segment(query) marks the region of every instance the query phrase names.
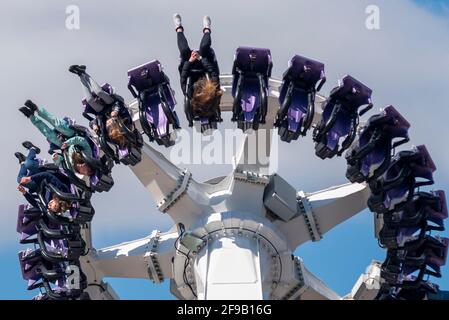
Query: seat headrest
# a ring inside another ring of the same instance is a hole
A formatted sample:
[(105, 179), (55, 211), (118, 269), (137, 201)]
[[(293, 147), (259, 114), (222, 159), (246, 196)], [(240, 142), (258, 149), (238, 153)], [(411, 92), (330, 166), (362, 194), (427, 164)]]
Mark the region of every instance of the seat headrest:
[(234, 62), (237, 68), (244, 72), (254, 72), (261, 73), (267, 75), (269, 72), (272, 65), (272, 60), (271, 53), (270, 49), (262, 48), (244, 47), (240, 47), (236, 50)]
[(307, 83), (311, 86), (314, 87), (318, 81), (325, 77), (324, 68), (324, 64), (320, 62), (298, 55), (296, 55), (290, 60), (289, 64), (291, 67), (291, 71), (290, 76), (295, 80), (299, 80), (303, 81)]
[(351, 76), (347, 75), (339, 81), (339, 86), (335, 88), (331, 91), (330, 97), (339, 100), (344, 103), (348, 104), (350, 107), (357, 108), (363, 105), (366, 105), (371, 103), (372, 90), (368, 87), (362, 83)]
[(138, 91), (142, 91), (151, 88), (151, 87), (165, 82), (166, 80), (165, 76), (164, 76), (162, 64), (157, 60), (153, 60), (149, 62), (136, 67), (128, 71), (129, 84), (135, 87)]

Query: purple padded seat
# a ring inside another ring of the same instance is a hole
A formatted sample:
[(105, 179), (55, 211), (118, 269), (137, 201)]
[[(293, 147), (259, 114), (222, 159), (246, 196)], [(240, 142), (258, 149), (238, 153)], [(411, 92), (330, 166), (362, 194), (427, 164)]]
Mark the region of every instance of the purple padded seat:
[(42, 214), (38, 209), (34, 208), (27, 204), (23, 204), (19, 206), (16, 231), (20, 234), (20, 242), (26, 242), (31, 237), (37, 234), (37, 224)]
[(271, 75), (272, 65), (271, 53), (269, 49), (262, 48), (240, 47), (236, 50), (234, 61), (232, 94), (234, 99), (233, 116), (231, 121), (238, 121), (238, 127), (244, 131), (251, 128), (257, 130), (260, 123), (264, 124), (268, 105), (268, 80)]
[[(279, 98), (280, 107), (275, 124), (282, 141), (290, 142), (299, 138), (299, 135), (305, 135), (307, 130), (310, 128), (314, 114), (315, 95), (320, 89), (326, 80), (324, 70), (324, 64), (314, 60), (296, 55), (289, 61), (289, 66), (283, 77)], [(321, 81), (317, 89), (317, 82)]]
[(88, 129), (82, 126), (71, 126), (84, 137), (90, 145), (93, 159), (85, 159), (88, 164), (90, 160), (94, 161), (96, 163), (90, 165), (94, 170), (94, 174), (89, 177), (89, 181), (88, 186), (85, 181), (79, 178), (68, 168), (64, 168), (65, 174), (69, 175), (70, 180), (78, 186), (84, 189), (90, 190), (96, 192), (106, 192), (110, 190), (114, 184), (114, 181), (111, 175), (111, 170), (113, 163), (109, 158), (106, 162), (102, 161), (102, 156), (101, 151), (95, 137), (91, 133)]
[[(92, 97), (88, 100), (85, 97), (82, 101), (82, 105), (84, 106), (84, 110), (83, 113), (91, 114), (95, 115), (99, 113), (90, 105), (94, 103), (94, 104), (99, 103), (95, 101), (100, 98)], [(114, 93), (113, 87), (108, 83), (104, 83), (101, 87), (103, 91), (111, 95)]]
[[(29, 248), (23, 251), (20, 251), (18, 255), (23, 279), (27, 281), (27, 285), (29, 290), (33, 289), (38, 282), (43, 278), (43, 272), (51, 271), (53, 273), (64, 274), (65, 268), (61, 263), (52, 263), (45, 260), (42, 256), (39, 249), (37, 250), (31, 250)], [(54, 281), (56, 279), (49, 279), (50, 281)]]
[[(51, 217), (49, 222), (45, 224), (51, 229), (58, 229), (62, 225), (69, 223), (85, 223), (91, 221), (95, 212), (90, 202), (90, 194), (86, 194), (82, 189), (82, 187), (77, 187), (74, 183), (70, 183), (70, 193), (78, 199), (71, 202), (71, 206), (68, 212), (68, 215), (57, 215), (45, 209), (46, 214)], [(40, 202), (45, 204), (41, 208), (44, 210), (51, 198), (53, 193), (47, 186), (42, 192), (42, 197), (40, 197)], [(60, 167), (58, 169), (57, 176), (61, 178), (66, 178), (69, 182), (67, 170)]]
[(85, 244), (79, 234), (74, 234), (71, 236), (67, 236), (66, 238), (58, 239), (47, 238), (44, 234), (40, 233), (38, 235), (38, 242), (43, 255), (45, 259), (53, 262), (57, 262), (77, 260), (85, 251)]
[[(323, 109), (322, 118), (320, 122), (316, 127), (314, 131), (314, 136), (316, 155), (322, 159), (334, 157), (336, 155), (341, 155), (352, 143), (355, 138), (359, 115), (363, 114), (367, 111), (372, 108), (371, 98), (372, 90), (351, 76), (347, 75), (341, 80), (339, 80), (339, 86), (332, 90), (328, 99), (324, 102)], [(358, 113), (359, 108), (366, 104), (368, 106)], [(344, 139), (340, 147), (340, 139)]]
[(401, 151), (394, 157), (392, 162), (384, 176), (370, 183), (372, 194), (368, 201), (368, 205), (371, 211), (378, 213), (384, 213), (395, 208), (395, 206), (413, 198), (413, 191), (416, 187), (433, 184), (433, 173), (436, 169), (435, 165), (428, 152), (425, 146), (421, 145), (410, 151)]
[(437, 277), (441, 277), (441, 267), (445, 265), (447, 258), (448, 247), (449, 239), (445, 238), (440, 238), (428, 237), (424, 243), (416, 249), (412, 250), (408, 250), (404, 260), (403, 273), (405, 275), (409, 275), (421, 269), (425, 269), (427, 265), (432, 269), (428, 271), (432, 275)]
[(416, 193), (412, 200), (408, 201), (395, 212), (389, 212), (384, 215), (384, 223), (390, 226), (406, 227), (418, 225), (422, 227), (424, 222), (428, 221), (432, 223), (432, 228), (439, 228), (437, 229), (432, 229), (442, 231), (444, 228), (444, 221), (448, 216), (447, 206), (444, 191), (441, 190), (428, 193), (426, 192), (420, 192)]
[[(408, 130), (410, 126), (409, 122), (400, 115), (393, 106), (387, 106), (380, 114), (372, 116), (360, 132), (358, 141), (354, 142), (354, 147), (349, 150), (346, 155), (348, 166), (346, 176), (351, 182), (363, 182), (378, 178), (387, 170), (391, 160), (392, 149), (408, 141)], [(401, 138), (401, 140), (395, 141), (393, 140)]]
[(151, 141), (155, 140), (159, 145), (163, 145), (167, 147), (173, 145), (175, 141), (171, 138), (170, 123), (174, 129), (179, 129), (179, 120), (174, 110), (176, 102), (168, 77), (164, 74), (162, 64), (157, 60), (153, 60), (149, 62), (129, 70), (128, 75), (129, 80), (128, 87), (132, 94), (139, 101), (140, 121), (145, 132), (149, 137)]
[[(114, 159), (117, 163), (121, 162), (127, 165), (134, 165), (140, 161), (139, 152), (136, 148), (133, 152), (129, 151), (127, 154), (129, 156), (132, 152), (132, 156), (124, 157), (117, 156), (113, 149), (107, 144), (110, 143), (116, 146), (113, 142), (105, 138), (107, 135), (104, 122), (102, 132), (99, 136), (99, 144), (107, 156)], [(110, 84), (106, 83), (101, 86), (103, 91), (113, 96), (115, 101), (121, 105), (117, 116), (124, 122), (131, 123), (132, 119), (130, 114), (124, 103), (123, 98), (114, 94), (114, 89)], [(90, 105), (86, 99), (83, 99), (82, 102), (85, 108), (83, 114), (87, 118), (91, 121), (95, 119), (87, 115), (88, 114), (96, 116), (100, 116), (99, 120), (105, 122), (107, 114), (102, 111), (98, 112)], [(135, 147), (140, 148), (141, 146), (139, 141), (141, 138), (139, 133), (136, 131), (128, 134), (124, 136), (131, 140), (130, 144), (135, 144)], [(95, 178), (93, 182), (97, 183)], [(134, 147), (129, 146), (130, 149)]]

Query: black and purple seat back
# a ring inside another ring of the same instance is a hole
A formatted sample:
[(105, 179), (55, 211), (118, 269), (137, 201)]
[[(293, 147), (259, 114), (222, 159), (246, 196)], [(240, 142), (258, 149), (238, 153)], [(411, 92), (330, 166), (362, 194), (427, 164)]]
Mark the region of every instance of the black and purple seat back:
[(418, 187), (433, 184), (433, 173), (436, 169), (435, 165), (428, 152), (425, 146), (421, 145), (410, 151), (401, 151), (394, 157), (392, 162), (385, 174), (380, 178), (371, 182), (370, 186), (372, 194), (368, 201), (368, 205), (371, 211), (378, 213), (384, 213), (395, 208), (395, 206), (412, 198), (414, 189)]
[(65, 270), (63, 265), (59, 263), (52, 263), (44, 259), (39, 249), (35, 250), (27, 249), (19, 252), (19, 262), (22, 274), (23, 279), (27, 281), (28, 290), (31, 290), (39, 286), (39, 281), (44, 279), (48, 281), (55, 282), (59, 279), (63, 277)]
[(143, 129), (151, 141), (156, 141), (159, 145), (170, 146), (174, 144), (170, 128), (170, 124), (174, 130), (179, 128), (179, 120), (174, 110), (176, 103), (175, 97), (168, 78), (163, 71), (162, 65), (157, 59), (132, 69), (128, 71), (128, 76), (129, 80), (128, 87), (134, 97), (139, 100), (140, 121)]
[[(83, 291), (87, 286), (85, 279), (85, 275), (81, 273), (79, 281), (76, 288), (72, 288), (72, 286), (68, 281), (69, 272), (71, 265), (65, 262), (61, 263), (54, 263), (45, 259), (40, 249), (35, 250), (27, 249), (27, 250), (19, 252), (19, 261), (23, 279), (27, 281), (28, 290), (32, 290), (38, 288), (42, 291), (39, 295), (34, 297), (33, 300), (57, 300), (74, 299), (79, 298)], [(76, 263), (74, 266), (79, 267)]]
[[(408, 276), (419, 270), (423, 273), (437, 277), (441, 277), (441, 267), (445, 265), (447, 260), (448, 247), (449, 239), (445, 238), (437, 238), (428, 236), (420, 246), (411, 250), (407, 250), (407, 253), (404, 259), (405, 261), (402, 271), (404, 276)], [(427, 269), (428, 266), (431, 270)]]
[(38, 231), (37, 228), (37, 224), (40, 219), (42, 215), (41, 211), (26, 204), (19, 205), (16, 231), (20, 234), (20, 243), (27, 243), (31, 237), (36, 235)]
[(438, 191), (433, 192), (438, 199), (439, 200), (435, 206), (429, 208), (428, 213), (427, 211), (428, 218), (429, 220), (438, 226), (442, 228), (444, 228), (444, 220), (448, 218), (448, 211), (447, 202), (444, 190), (440, 190)]
[(419, 243), (426, 235), (430, 231), (444, 231), (444, 221), (448, 215), (445, 195), (443, 191), (435, 191), (433, 192), (420, 192), (416, 193), (412, 200), (408, 201), (402, 205), (395, 211), (391, 211), (384, 214), (384, 224), (379, 236), (380, 243), (386, 248), (393, 249), (403, 247), (408, 244)]
[(391, 160), (392, 149), (409, 141), (408, 130), (410, 126), (409, 122), (392, 106), (387, 106), (380, 114), (372, 116), (368, 121), (359, 134), (359, 139), (355, 142), (353, 147), (347, 152), (346, 157), (348, 165), (346, 176), (350, 181), (359, 183), (375, 179), (382, 175), (387, 170)]
[[(290, 142), (298, 139), (300, 135), (305, 135), (307, 131), (311, 126), (314, 114), (315, 94), (319, 91), (326, 80), (324, 70), (324, 64), (320, 62), (297, 55), (289, 61), (289, 66), (284, 74), (279, 97), (280, 109), (277, 115), (275, 126), (279, 128), (278, 131), (282, 141)], [(320, 82), (317, 88), (318, 81)]]
[(46, 236), (42, 233), (38, 233), (38, 243), (40, 248), (42, 252), (43, 257), (47, 260), (53, 262), (74, 261), (78, 259), (81, 255), (85, 253), (85, 244), (80, 235), (78, 234), (73, 234), (64, 238), (51, 238)]
[[(101, 101), (100, 97), (91, 96), (89, 99), (84, 98), (82, 101), (82, 105), (84, 106), (83, 116), (89, 120), (93, 120), (93, 119), (90, 115), (96, 116), (98, 114), (102, 112), (105, 106), (104, 102)], [(101, 87), (102, 90), (106, 93), (110, 95), (114, 95), (114, 90), (112, 86), (108, 83), (104, 83)]]
[(35, 283), (40, 280), (42, 276), (39, 270), (42, 262), (42, 258), (37, 250), (26, 249), (18, 253), (20, 267), (23, 279), (27, 281), (28, 289), (32, 288)]
[(201, 112), (197, 112), (193, 107), (192, 102), (192, 96), (195, 91), (194, 87), (195, 83), (203, 77), (210, 79), (210, 75), (202, 69), (198, 69), (190, 68), (189, 71), (189, 77), (187, 78), (186, 89), (188, 93), (184, 97), (184, 109), (185, 113), (189, 126), (189, 127), (193, 127), (195, 122), (199, 124), (199, 131), (203, 134), (209, 134), (218, 128), (218, 123), (224, 121), (221, 117), (221, 112), (220, 107), (221, 97), (216, 97), (214, 101), (211, 102), (212, 106), (215, 106), (215, 111), (205, 115)]
[[(85, 162), (94, 172), (89, 178), (88, 184), (83, 180), (76, 176), (75, 173), (66, 166), (64, 170), (71, 180), (75, 184), (83, 189), (96, 192), (106, 192), (110, 190), (114, 184), (114, 181), (111, 175), (111, 170), (114, 164), (112, 159), (102, 155), (101, 150), (96, 139), (88, 129), (82, 126), (71, 126), (78, 134), (86, 139), (90, 147), (92, 156), (89, 156), (81, 150), (77, 149), (82, 155)], [(64, 152), (65, 159), (65, 163), (69, 163), (68, 153)]]
[[(100, 133), (98, 138), (102, 151), (117, 164), (122, 163), (125, 165), (133, 166), (141, 161), (141, 148), (143, 144), (143, 140), (141, 134), (134, 125), (129, 111), (124, 107), (122, 112), (118, 117), (109, 118), (106, 116), (101, 116), (97, 118), (100, 124)], [(117, 141), (113, 141), (109, 136), (107, 125), (108, 121), (112, 121), (114, 125), (118, 128), (124, 139), (124, 143), (118, 145)]]
[(268, 106), (268, 83), (272, 68), (272, 61), (270, 49), (242, 47), (240, 47), (236, 50), (233, 69), (233, 81), (232, 94), (234, 98), (233, 114), (232, 121), (237, 121), (238, 127), (244, 131), (251, 128), (257, 130), (260, 123), (264, 124)]
[[(322, 159), (334, 157), (336, 155), (341, 156), (342, 153), (350, 147), (356, 136), (359, 117), (372, 108), (371, 98), (372, 90), (351, 76), (347, 75), (343, 79), (339, 81), (339, 86), (332, 90), (328, 99), (324, 102), (323, 109), (322, 118), (320, 122), (315, 128), (314, 135), (316, 155)], [(369, 105), (361, 111), (358, 111), (363, 105)], [(340, 139), (345, 139), (340, 144)]]

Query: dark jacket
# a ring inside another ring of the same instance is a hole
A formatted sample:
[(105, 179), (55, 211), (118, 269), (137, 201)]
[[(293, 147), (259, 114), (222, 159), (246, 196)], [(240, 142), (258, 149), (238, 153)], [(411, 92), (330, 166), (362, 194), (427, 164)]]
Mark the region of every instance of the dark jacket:
[(25, 192), (24, 195), (25, 198), (31, 206), (35, 208), (39, 208), (38, 203), (33, 195), (32, 196), (29, 192)]
[(48, 184), (52, 185), (57, 189), (64, 193), (69, 193), (70, 191), (69, 187), (53, 174), (49, 172), (41, 172), (30, 176), (32, 182), (33, 181), (36, 185), (40, 186), (42, 182), (42, 181), (46, 180)]
[[(203, 57), (201, 60), (197, 60), (193, 62), (186, 61), (182, 61), (179, 68), (180, 74), (180, 82), (182, 91), (184, 95), (188, 95), (192, 99), (193, 91), (193, 84), (198, 80), (206, 73), (208, 74), (210, 78), (219, 84), (219, 73), (220, 75), (218, 64), (216, 60), (212, 61), (208, 58)], [(187, 79), (192, 76), (191, 86), (187, 89)], [(197, 70), (202, 72), (202, 74), (198, 74), (192, 70)]]

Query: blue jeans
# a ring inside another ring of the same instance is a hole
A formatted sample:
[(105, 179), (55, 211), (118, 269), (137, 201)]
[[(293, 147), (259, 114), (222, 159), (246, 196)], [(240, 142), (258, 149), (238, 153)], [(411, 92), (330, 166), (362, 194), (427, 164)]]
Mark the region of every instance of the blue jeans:
[[(36, 158), (36, 150), (33, 148), (31, 148), (27, 156), (25, 161), (21, 164), (17, 178), (17, 182), (20, 183), (21, 179), (24, 177), (33, 175), (39, 172), (39, 162)], [(34, 182), (30, 181), (26, 186), (30, 191), (32, 190), (36, 190), (37, 186)]]

